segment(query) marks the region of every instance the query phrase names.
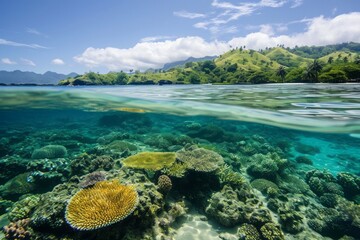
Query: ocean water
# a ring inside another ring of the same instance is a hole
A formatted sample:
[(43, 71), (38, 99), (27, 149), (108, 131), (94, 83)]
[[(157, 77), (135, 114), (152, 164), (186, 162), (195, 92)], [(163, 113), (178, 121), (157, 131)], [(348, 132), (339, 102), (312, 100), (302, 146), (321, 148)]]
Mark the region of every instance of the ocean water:
[[(258, 239), (344, 239), (360, 239), (360, 84), (269, 84), (224, 86), (210, 85), (91, 87), (0, 87), (0, 216), (1, 228), (12, 223), (20, 231), (29, 231), (24, 238), (41, 239), (245, 239), (258, 234)], [(140, 203), (149, 204), (149, 209), (157, 208), (149, 214), (139, 207), (124, 220), (106, 227), (91, 231), (74, 230), (65, 220), (66, 203), (81, 188), (77, 186), (89, 173), (103, 171), (108, 180), (116, 178), (121, 182), (135, 184), (140, 198)], [(122, 161), (128, 157), (143, 152), (178, 152), (182, 150), (191, 151), (191, 145), (221, 155), (222, 162), (216, 171), (189, 170), (182, 176), (173, 176), (165, 170), (133, 169), (125, 167)], [(166, 194), (157, 191), (159, 184), (157, 179), (160, 174), (168, 174), (172, 182), (172, 190)], [(222, 182), (218, 169), (225, 169), (242, 178), (242, 183), (230, 180)], [(12, 234), (7, 228), (2, 236), (11, 239)], [(154, 186), (154, 190), (146, 190), (142, 183)], [(28, 219), (25, 225), (16, 221)]]

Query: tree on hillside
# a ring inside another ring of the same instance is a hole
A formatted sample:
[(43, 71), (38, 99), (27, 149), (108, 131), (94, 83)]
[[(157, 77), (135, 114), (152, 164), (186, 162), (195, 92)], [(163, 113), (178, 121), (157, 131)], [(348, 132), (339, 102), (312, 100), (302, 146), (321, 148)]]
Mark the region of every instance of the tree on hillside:
[(198, 74), (194, 73), (190, 73), (190, 75), (188, 77), (189, 81), (188, 79), (189, 83), (194, 84), (199, 84), (200, 82), (200, 78)]
[(233, 64), (232, 64), (227, 67), (227, 71), (230, 72), (234, 73), (237, 69), (238, 67), (236, 63), (235, 63)]
[(306, 76), (310, 80), (314, 80), (316, 83), (318, 80), (318, 76), (323, 67), (317, 59), (315, 59), (308, 67), (307, 69)]
[(209, 60), (204, 61), (201, 65), (201, 70), (204, 72), (208, 73), (216, 68), (216, 66), (214, 62)]
[(120, 85), (124, 85), (127, 84), (127, 83), (129, 79), (128, 75), (125, 73), (121, 71), (122, 72), (118, 73), (115, 79), (114, 84)]
[(354, 59), (356, 60), (354, 61), (356, 64), (360, 64), (360, 56), (358, 56)]
[(277, 70), (276, 75), (280, 77), (282, 81), (283, 82), (284, 82), (286, 74), (286, 70), (285, 70), (284, 66), (280, 66)]
[(329, 57), (327, 62), (330, 64), (332, 64), (334, 60), (334, 58), (335, 57), (331, 56)]

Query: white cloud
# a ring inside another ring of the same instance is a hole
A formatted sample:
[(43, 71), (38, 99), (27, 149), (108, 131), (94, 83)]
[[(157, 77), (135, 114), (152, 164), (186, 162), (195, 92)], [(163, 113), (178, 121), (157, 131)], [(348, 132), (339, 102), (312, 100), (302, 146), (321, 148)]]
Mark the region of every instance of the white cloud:
[(28, 59), (22, 58), (21, 58), (21, 62), (22, 61), (24, 65), (32, 66), (34, 67), (37, 65), (32, 61)]
[(214, 41), (208, 42), (199, 37), (184, 37), (173, 40), (169, 40), (158, 42), (145, 42), (136, 44), (134, 47), (128, 49), (110, 48), (112, 47), (102, 48), (87, 48), (81, 55), (74, 57), (74, 60), (89, 67), (105, 67), (112, 71), (121, 70), (127, 70), (134, 69), (145, 70), (151, 68), (160, 68), (166, 63), (182, 60), (192, 57), (200, 57), (216, 55), (220, 54), (228, 50), (228, 43)]
[(180, 17), (192, 19), (199, 18), (203, 18), (207, 16), (204, 14), (199, 13), (195, 13), (184, 11), (177, 11), (172, 13), (175, 14), (173, 15)]
[(48, 37), (46, 34), (42, 33), (37, 30), (33, 28), (27, 28), (26, 31), (28, 33), (40, 36), (47, 37)]
[(8, 58), (2, 58), (1, 61), (3, 64), (12, 65), (18, 64), (16, 62), (11, 60)]
[(352, 41), (356, 42), (360, 42), (360, 30), (355, 23), (360, 22), (360, 12), (354, 12), (356, 13), (343, 14), (331, 19), (321, 16), (307, 21), (307, 28), (305, 32), (299, 33), (292, 35), (283, 35), (273, 36), (269, 33), (259, 32), (251, 33), (243, 37), (234, 38), (229, 42), (233, 46), (240, 46), (245, 45), (249, 48), (254, 49), (262, 49), (262, 48), (275, 46), (278, 44), (283, 44), (286, 46), (290, 47), (306, 45), (326, 45)]
[(264, 33), (270, 36), (274, 35), (274, 31), (272, 26), (268, 24), (263, 24), (265, 25), (260, 25), (260, 32), (263, 33)]
[(216, 16), (201, 22), (194, 24), (194, 27), (209, 30), (213, 34), (223, 33), (219, 30), (226, 27), (223, 26), (232, 21), (238, 20), (240, 17), (252, 15), (253, 13), (262, 8), (276, 8), (281, 7), (286, 4), (289, 0), (263, 0), (256, 2), (246, 2), (235, 4), (229, 2), (225, 2), (214, 0), (211, 5), (216, 9)]
[(28, 44), (20, 43), (16, 42), (3, 39), (0, 38), (0, 45), (5, 45), (19, 47), (27, 47), (37, 49), (46, 49), (48, 48), (37, 44)]
[(57, 58), (54, 59), (50, 62), (55, 65), (63, 65), (66, 63), (62, 60), (63, 59)]
[(140, 42), (153, 42), (163, 40), (167, 40), (177, 38), (173, 36), (149, 36), (151, 37), (146, 37), (141, 39)]
[(291, 8), (295, 8), (301, 6), (302, 5), (304, 0), (293, 0), (293, 6), (292, 4)]
[(105, 67), (112, 71), (134, 69), (145, 70), (151, 68), (160, 68), (166, 63), (187, 59), (189, 57), (199, 57), (219, 55), (230, 49), (230, 45), (234, 47), (245, 45), (248, 49), (262, 49), (280, 44), (290, 47), (306, 45), (323, 45), (340, 43), (353, 41), (360, 42), (360, 29), (355, 23), (360, 22), (360, 12), (339, 15), (334, 18), (325, 18), (322, 16), (312, 19), (300, 20), (307, 23), (307, 29), (303, 32), (291, 35), (276, 35), (271, 25), (262, 25), (259, 31), (254, 32), (242, 37), (234, 38), (227, 42), (211, 41), (206, 41), (199, 37), (185, 37), (174, 40), (170, 40), (154, 42), (144, 42), (136, 44), (133, 48), (123, 49), (109, 47), (105, 48), (88, 48), (81, 54), (75, 57), (74, 60), (89, 67)]
[[(287, 4), (287, 0), (261, 0), (260, 3), (258, 3), (259, 6), (266, 7), (270, 7), (275, 8), (283, 6), (286, 2)], [(298, 1), (300, 0), (296, 0), (294, 1)]]

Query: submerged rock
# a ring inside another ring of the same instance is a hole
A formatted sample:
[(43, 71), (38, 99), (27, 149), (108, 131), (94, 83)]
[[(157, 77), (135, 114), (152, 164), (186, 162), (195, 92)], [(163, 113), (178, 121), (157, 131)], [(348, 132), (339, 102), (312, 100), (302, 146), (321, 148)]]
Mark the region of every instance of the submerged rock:
[(32, 182), (28, 181), (28, 176), (29, 178), (30, 173), (22, 173), (24, 174), (20, 174), (6, 182), (4, 185), (0, 186), (0, 196), (1, 196), (6, 199), (15, 200), (19, 198), (22, 195), (32, 192), (36, 190), (36, 184)]

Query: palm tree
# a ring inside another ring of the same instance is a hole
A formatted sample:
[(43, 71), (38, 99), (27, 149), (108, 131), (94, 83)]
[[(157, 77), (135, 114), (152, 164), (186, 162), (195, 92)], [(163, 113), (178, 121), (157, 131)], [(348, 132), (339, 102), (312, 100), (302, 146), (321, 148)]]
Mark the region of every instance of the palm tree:
[(277, 70), (276, 74), (278, 77), (279, 75), (282, 81), (283, 82), (284, 82), (286, 74), (287, 74), (285, 69), (284, 66), (280, 66)]
[(318, 80), (318, 75), (321, 70), (322, 70), (322, 66), (318, 60), (316, 58), (313, 62), (313, 63), (310, 64), (307, 69), (308, 74), (306, 74), (310, 77), (311, 76), (315, 81), (316, 83)]

